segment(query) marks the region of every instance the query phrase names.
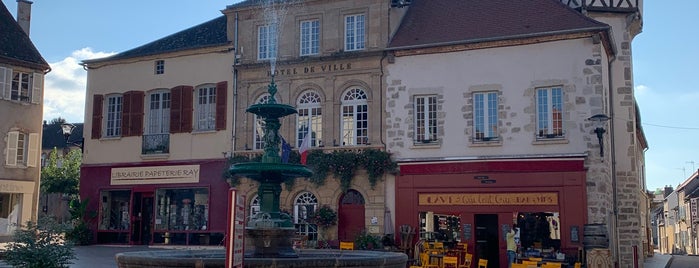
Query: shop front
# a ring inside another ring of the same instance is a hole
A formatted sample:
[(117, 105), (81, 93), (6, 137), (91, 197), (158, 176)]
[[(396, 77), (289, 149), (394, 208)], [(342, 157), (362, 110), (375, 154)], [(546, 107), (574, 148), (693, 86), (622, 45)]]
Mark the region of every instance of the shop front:
[(225, 161), (211, 161), (209, 162), (179, 164), (167, 163), (132, 166), (84, 166), (81, 171), (84, 178), (81, 182), (81, 197), (88, 202), (88, 211), (96, 211), (94, 220), (88, 220), (95, 234), (95, 242), (100, 243), (131, 244), (218, 245), (223, 239), (226, 227), (225, 218), (227, 209), (226, 196), (229, 185), (221, 176)]
[(397, 225), (411, 225), (419, 230), (417, 243), (441, 242), (445, 248), (465, 247), (475, 263), (480, 259), (488, 260), (488, 267), (507, 267), (506, 246), (506, 233), (516, 225), (519, 231), (515, 239), (518, 246), (517, 257), (521, 259), (539, 258), (572, 263), (577, 258), (582, 247), (582, 228), (586, 221), (585, 173), (582, 159), (559, 159), (553, 160), (519, 161), (488, 161), (402, 164), (396, 183), (396, 200), (403, 200), (396, 204)]

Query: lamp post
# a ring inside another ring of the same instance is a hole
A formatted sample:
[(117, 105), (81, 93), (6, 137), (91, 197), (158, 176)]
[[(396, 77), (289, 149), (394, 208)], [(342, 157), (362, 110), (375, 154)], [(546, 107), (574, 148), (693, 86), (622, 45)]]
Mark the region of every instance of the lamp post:
[(607, 121), (611, 118), (604, 114), (596, 114), (589, 118), (587, 119), (591, 121), (592, 121), (595, 126), (594, 132), (596, 133), (600, 147), (600, 157), (603, 157), (604, 153), (603, 140), (603, 134), (607, 132), (604, 128), (605, 124), (606, 126), (606, 121)]
[(69, 141), (69, 138), (72, 133), (72, 132), (75, 127), (76, 126), (70, 123), (62, 123), (61, 126), (62, 132), (65, 138), (66, 144), (72, 145), (76, 146), (80, 148), (82, 154), (84, 151), (84, 137), (80, 137), (80, 139), (76, 141)]

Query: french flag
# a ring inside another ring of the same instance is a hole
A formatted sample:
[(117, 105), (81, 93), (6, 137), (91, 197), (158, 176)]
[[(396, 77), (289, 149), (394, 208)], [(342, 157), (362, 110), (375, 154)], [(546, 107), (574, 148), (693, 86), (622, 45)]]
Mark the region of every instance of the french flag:
[(301, 156), (301, 164), (305, 165), (306, 163), (308, 152), (310, 148), (311, 143), (310, 130), (305, 136), (299, 148), (299, 152)]

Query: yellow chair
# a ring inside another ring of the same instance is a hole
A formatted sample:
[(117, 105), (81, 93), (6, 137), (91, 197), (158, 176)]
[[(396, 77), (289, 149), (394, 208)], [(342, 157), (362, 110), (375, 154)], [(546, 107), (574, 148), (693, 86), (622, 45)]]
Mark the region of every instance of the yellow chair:
[(473, 259), (473, 255), (468, 253), (467, 252), (464, 256), (463, 260), (462, 258), (462, 263), (459, 264), (459, 268), (470, 268)]
[(428, 253), (424, 252), (422, 253), (420, 253), (420, 263), (422, 268), (439, 268), (439, 265), (435, 264), (431, 264), (430, 262)]
[(581, 263), (579, 262), (575, 262), (574, 264), (574, 268), (581, 268)]
[(551, 262), (547, 262), (549, 263), (545, 263), (540, 267), (545, 268), (561, 268), (562, 264), (561, 263)]
[(352, 242), (340, 242), (340, 250), (354, 250), (354, 243)]
[(511, 268), (528, 268), (531, 266), (525, 265), (527, 264), (517, 263), (512, 263)]
[(536, 261), (526, 260), (522, 260), (522, 264), (524, 264), (530, 266), (534, 266), (538, 267), (538, 262)]
[(530, 257), (529, 256), (529, 260), (532, 261), (541, 262), (543, 259), (544, 258)]
[(450, 268), (458, 268), (458, 258), (455, 256), (444, 256), (442, 260), (443, 267), (445, 268), (449, 267)]
[(486, 259), (479, 259), (478, 262), (478, 268), (487, 268), (488, 262), (488, 260)]

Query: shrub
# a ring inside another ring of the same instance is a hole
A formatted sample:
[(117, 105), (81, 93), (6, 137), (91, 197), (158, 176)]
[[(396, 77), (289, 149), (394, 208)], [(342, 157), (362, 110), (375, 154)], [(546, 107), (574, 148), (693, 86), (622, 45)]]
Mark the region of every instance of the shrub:
[(5, 262), (15, 267), (38, 268), (54, 268), (67, 267), (75, 257), (71, 243), (65, 241), (62, 234), (68, 229), (65, 226), (57, 223), (52, 218), (44, 217), (39, 220), (38, 223), (29, 222), (22, 228), (16, 230), (13, 235), (13, 242), (8, 243), (5, 256)]
[(355, 243), (355, 248), (358, 249), (363, 250), (380, 249), (382, 246), (381, 237), (370, 234), (365, 230), (356, 236), (354, 241)]

